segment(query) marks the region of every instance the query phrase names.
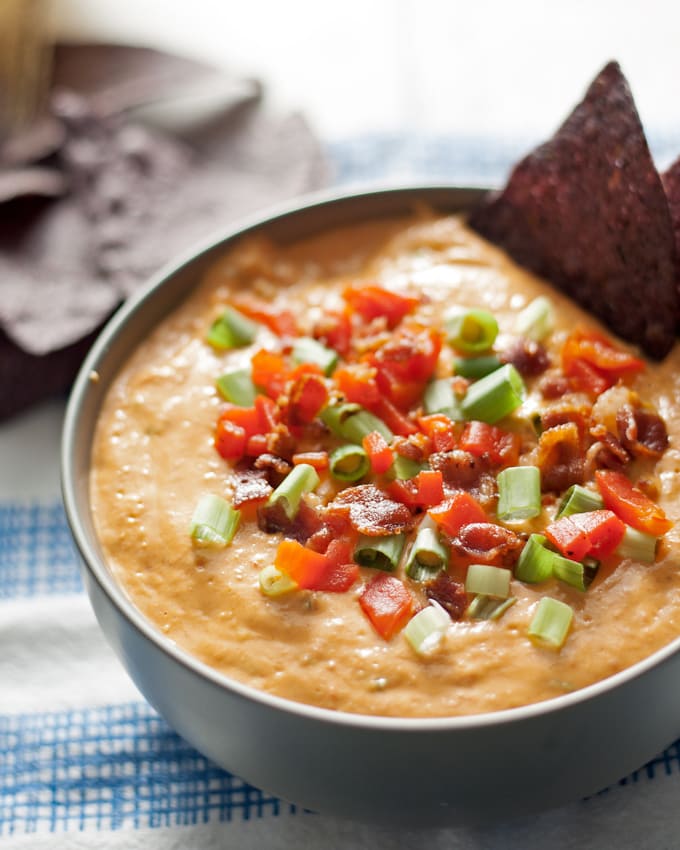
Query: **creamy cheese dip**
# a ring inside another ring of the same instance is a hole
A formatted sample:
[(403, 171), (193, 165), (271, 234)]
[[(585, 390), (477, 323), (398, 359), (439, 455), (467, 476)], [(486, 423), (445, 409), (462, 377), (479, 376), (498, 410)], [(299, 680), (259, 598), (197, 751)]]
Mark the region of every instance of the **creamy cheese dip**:
[[(263, 533), (247, 510), (231, 547), (217, 551), (193, 547), (188, 530), (194, 507), (205, 492), (228, 496), (230, 468), (214, 449), (215, 422), (224, 403), (215, 389), (215, 379), (230, 366), (247, 363), (253, 352), (275, 339), (264, 327), (252, 347), (220, 353), (205, 343), (206, 330), (234, 290), (251, 289), (310, 324), (327, 309), (340, 305), (342, 288), (362, 278), (398, 292), (423, 292), (428, 301), (419, 314), (437, 316), (452, 305), (488, 308), (497, 318), (501, 329), (511, 329), (517, 312), (539, 294), (547, 294), (555, 305), (558, 327), (546, 345), (554, 358), (565, 335), (578, 321), (598, 328), (592, 318), (467, 229), (459, 217), (433, 218), (425, 214), (406, 221), (382, 221), (338, 230), (282, 248), (257, 237), (242, 243), (214, 265), (199, 288), (132, 354), (111, 387), (100, 415), (92, 457), (91, 496), (95, 525), (110, 569), (134, 603), (168, 639), (228, 676), (281, 697), (342, 711), (391, 716), (451, 716), (493, 711), (549, 699), (602, 679), (644, 658), (680, 635), (680, 580), (677, 555), (679, 529), (673, 528), (662, 542), (656, 564), (642, 565), (625, 560), (613, 570), (602, 570), (586, 593), (554, 580), (537, 586), (511, 581), (517, 602), (498, 622), (462, 620), (452, 624), (439, 649), (427, 657), (418, 657), (400, 633), (387, 642), (377, 635), (356, 601), (361, 586), (375, 571), (362, 569), (360, 581), (347, 594), (299, 591), (271, 600), (258, 587), (258, 572), (273, 560), (281, 535)], [(666, 419), (671, 445), (653, 471), (660, 486), (659, 503), (674, 522), (678, 517), (680, 351), (677, 347), (662, 364), (652, 364), (630, 385)], [(568, 603), (575, 612), (570, 636), (560, 653), (538, 647), (527, 639), (527, 629), (538, 600), (547, 594)], [(515, 417), (538, 403), (532, 393)]]

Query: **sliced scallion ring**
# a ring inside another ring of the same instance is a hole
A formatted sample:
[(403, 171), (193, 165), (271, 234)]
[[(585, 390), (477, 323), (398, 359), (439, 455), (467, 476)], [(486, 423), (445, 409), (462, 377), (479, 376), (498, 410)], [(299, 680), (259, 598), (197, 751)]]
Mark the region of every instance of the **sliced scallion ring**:
[(298, 585), (291, 578), (282, 572), (275, 565), (271, 564), (261, 570), (258, 577), (260, 589), (263, 594), (272, 598), (281, 596), (296, 589)]
[(561, 649), (565, 641), (573, 619), (573, 611), (569, 605), (551, 597), (543, 597), (538, 604), (529, 627), (528, 636), (534, 644), (555, 650)]
[(465, 396), (460, 403), (462, 411), (466, 419), (482, 421), (492, 425), (508, 415), (522, 404), (525, 394), (525, 388), (521, 376), (514, 366), (508, 363), (502, 366), (469, 386)]
[(511, 575), (510, 570), (504, 568), (480, 564), (471, 564), (468, 569), (465, 584), (465, 592), (472, 594), (479, 594), (501, 599), (505, 599), (509, 596)]
[(389, 444), (394, 439), (394, 435), (384, 422), (357, 404), (351, 403), (345, 403), (337, 405), (330, 405), (321, 412), (321, 419), (336, 436), (357, 444), (361, 445), (363, 438), (373, 431), (378, 431)]
[(327, 347), (312, 337), (301, 337), (296, 340), (293, 346), (292, 353), (292, 359), (296, 364), (311, 363), (318, 365), (326, 375), (330, 375), (334, 370), (338, 361), (338, 355), (336, 351)]
[(552, 576), (553, 568), (553, 557), (555, 553), (545, 547), (546, 539), (543, 535), (531, 534), (522, 551), (515, 567), (515, 576), (518, 580), (528, 583), (538, 583), (546, 580)]
[(653, 563), (656, 559), (656, 551), (659, 539), (651, 535), (628, 526), (627, 526), (622, 540), (616, 550), (616, 554), (622, 558), (627, 558), (640, 563)]
[(293, 520), (297, 514), (303, 494), (313, 491), (319, 483), (320, 479), (315, 469), (309, 464), (302, 463), (295, 466), (286, 477), (270, 495), (266, 505), (270, 507), (280, 503), (289, 520)]
[(423, 397), (423, 404), (426, 414), (432, 414), (441, 413), (447, 416), (454, 421), (460, 421), (464, 418), (461, 411), (459, 401), (455, 396), (450, 378), (441, 378), (431, 381), (426, 388)]
[(428, 581), (435, 577), (437, 573), (446, 567), (449, 561), (449, 553), (447, 548), (440, 538), (436, 529), (427, 524), (423, 524), (417, 534), (408, 556), (405, 570), (407, 575), (415, 581)]
[(468, 607), (466, 614), (470, 619), (489, 620), (497, 620), (517, 601), (517, 597), (508, 597), (506, 600), (479, 594), (472, 601)]
[(537, 466), (518, 466), (504, 469), (497, 475), (498, 495), (497, 515), (500, 520), (509, 522), (526, 520), (540, 515), (541, 509), (540, 471)]
[(491, 373), (502, 366), (503, 364), (495, 354), (477, 356), (465, 358), (461, 357), (454, 360), (454, 373), (466, 378), (477, 380)]
[(426, 465), (414, 460), (407, 458), (402, 455), (395, 453), (393, 464), (390, 468), (390, 472), (397, 480), (408, 480), (415, 477), (421, 471), (427, 467)]
[(199, 501), (192, 516), (189, 532), (194, 542), (199, 545), (221, 548), (226, 546), (231, 542), (238, 527), (241, 512), (237, 510), (223, 498), (212, 494), (205, 494)]
[(377, 536), (360, 535), (354, 551), (354, 561), (361, 566), (370, 567), (387, 571), (394, 571), (399, 564), (405, 543), (405, 534), (401, 533), (379, 537)]
[(599, 567), (599, 563), (593, 559), (588, 559), (583, 562), (577, 562), (562, 556), (556, 553), (553, 553), (552, 565), (553, 575), (560, 580), (582, 591), (586, 591), (593, 579)]
[(517, 333), (536, 342), (541, 342), (551, 333), (554, 327), (554, 313), (552, 303), (546, 296), (539, 296), (532, 301), (518, 314), (515, 325), (515, 329)]
[(250, 368), (241, 368), (232, 370), (220, 376), (216, 382), (217, 387), (221, 395), (229, 402), (244, 407), (251, 407), (254, 403), (257, 391), (251, 377), (252, 373)]
[(577, 484), (571, 486), (566, 492), (560, 504), (556, 517), (558, 519), (564, 516), (570, 516), (577, 513), (586, 513), (604, 508), (604, 503), (600, 495), (592, 490)]
[(401, 632), (416, 653), (420, 655), (427, 655), (437, 647), (451, 624), (451, 619), (447, 612), (435, 601), (431, 599), (430, 604), (414, 615)]
[(490, 312), (480, 309), (472, 309), (454, 313), (445, 319), (444, 323), (446, 328), (448, 341), (456, 350), (466, 354), (476, 354), (488, 351), (494, 345), (498, 332), (498, 324), (494, 316)]
[(221, 316), (212, 323), (205, 340), (217, 349), (229, 349), (242, 347), (251, 344), (255, 338), (258, 328), (257, 324), (253, 322), (234, 308), (227, 306)]
[(361, 446), (354, 444), (346, 444), (335, 449), (329, 456), (329, 467), (332, 475), (340, 480), (351, 482), (356, 481), (364, 477), (370, 471), (370, 462), (367, 453)]

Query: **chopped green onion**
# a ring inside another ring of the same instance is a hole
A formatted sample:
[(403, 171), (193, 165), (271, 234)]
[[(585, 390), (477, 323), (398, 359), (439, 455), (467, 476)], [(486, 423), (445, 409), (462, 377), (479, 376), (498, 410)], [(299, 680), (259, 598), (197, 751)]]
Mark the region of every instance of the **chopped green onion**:
[(560, 504), (556, 517), (557, 519), (563, 516), (570, 516), (577, 513), (586, 513), (604, 508), (604, 502), (599, 494), (591, 490), (580, 485), (576, 484), (571, 486), (566, 492)]
[(476, 380), (489, 374), (504, 365), (495, 354), (489, 354), (476, 357), (464, 358), (456, 358), (454, 361), (454, 373), (463, 377)]
[(501, 599), (479, 594), (471, 602), (466, 612), (467, 616), (472, 619), (489, 620), (497, 620), (517, 601), (517, 597), (509, 597), (506, 599)]
[(332, 475), (340, 480), (352, 482), (362, 478), (370, 471), (370, 462), (367, 453), (361, 446), (354, 444), (347, 444), (337, 448), (330, 454), (329, 461), (329, 465)]
[(361, 566), (370, 567), (387, 571), (395, 571), (400, 561), (405, 542), (405, 534), (400, 533), (386, 536), (376, 536), (360, 535), (354, 551), (354, 561)]
[(533, 466), (518, 466), (504, 469), (498, 474), (497, 481), (499, 494), (497, 512), (498, 518), (502, 521), (516, 521), (529, 519), (541, 515), (540, 468)]
[(407, 575), (415, 581), (426, 581), (431, 579), (442, 569), (448, 565), (449, 557), (448, 549), (441, 540), (436, 529), (428, 524), (423, 523), (416, 536), (408, 557), (405, 570)]
[(308, 337), (301, 337), (296, 340), (292, 350), (292, 357), (293, 361), (299, 364), (306, 363), (312, 363), (318, 365), (326, 375), (330, 375), (334, 370), (338, 361), (338, 355), (336, 351), (325, 346), (314, 338)]
[(478, 309), (474, 309), (455, 313), (444, 320), (449, 343), (460, 352), (472, 354), (484, 352), (491, 348), (498, 334), (498, 324), (494, 316), (489, 311)]
[(503, 599), (509, 597), (511, 573), (508, 569), (493, 566), (478, 564), (471, 564), (468, 569), (465, 584), (465, 592), (473, 594), (478, 594)]
[(656, 550), (659, 539), (651, 535), (628, 526), (627, 526), (622, 540), (616, 550), (616, 554), (623, 558), (627, 558), (640, 563), (653, 563), (656, 558)]
[(435, 601), (431, 599), (430, 604), (416, 614), (403, 629), (404, 636), (415, 652), (420, 655), (426, 655), (437, 647), (451, 624), (451, 619), (447, 612)]
[(189, 531), (192, 538), (198, 545), (212, 546), (221, 548), (227, 546), (232, 540), (237, 529), (241, 514), (223, 498), (210, 494), (206, 494), (199, 500), (192, 517)]
[(528, 635), (534, 644), (548, 648), (558, 650), (563, 646), (573, 619), (573, 612), (570, 606), (560, 601), (550, 597), (543, 597), (539, 602), (529, 627)]
[(552, 567), (554, 576), (560, 580), (582, 591), (586, 591), (595, 576), (599, 567), (599, 562), (593, 559), (587, 559), (582, 563), (571, 560), (553, 552)]
[(423, 400), (424, 409), (427, 414), (431, 414), (442, 413), (455, 421), (459, 421), (464, 418), (460, 408), (460, 402), (455, 396), (450, 378), (442, 378), (431, 381), (427, 386), (424, 393)]
[(419, 472), (427, 467), (426, 465), (413, 460), (396, 453), (390, 471), (395, 478), (401, 480), (408, 480), (416, 476)]
[(302, 495), (314, 490), (320, 480), (316, 470), (311, 465), (302, 463), (295, 466), (287, 476), (271, 494), (266, 504), (269, 507), (281, 504), (289, 520), (293, 520), (298, 512)]
[(552, 302), (546, 296), (538, 296), (523, 309), (517, 316), (515, 327), (517, 333), (531, 339), (536, 342), (540, 342), (551, 333), (554, 327), (554, 316)]
[(217, 387), (222, 396), (228, 401), (234, 404), (244, 407), (251, 407), (254, 403), (257, 392), (252, 380), (250, 368), (242, 368), (228, 372), (219, 377), (216, 382)]
[(470, 385), (465, 396), (461, 402), (461, 409), (466, 418), (493, 424), (509, 414), (522, 403), (525, 392), (524, 384), (519, 373), (512, 364), (506, 364)]
[(259, 574), (259, 584), (261, 592), (268, 597), (277, 597), (296, 589), (298, 585), (288, 576), (282, 572), (272, 564), (263, 568)]
[(520, 555), (515, 568), (515, 578), (527, 583), (536, 583), (544, 581), (551, 577), (553, 570), (553, 557), (555, 553), (545, 547), (546, 539), (543, 535), (531, 534)]
[(253, 342), (257, 332), (257, 325), (234, 308), (227, 306), (221, 316), (212, 323), (205, 340), (218, 349), (229, 349), (242, 347)]
[(350, 403), (327, 406), (321, 413), (322, 420), (335, 435), (344, 439), (360, 445), (364, 437), (373, 431), (378, 431), (388, 443), (394, 439), (394, 435), (385, 423), (358, 404)]

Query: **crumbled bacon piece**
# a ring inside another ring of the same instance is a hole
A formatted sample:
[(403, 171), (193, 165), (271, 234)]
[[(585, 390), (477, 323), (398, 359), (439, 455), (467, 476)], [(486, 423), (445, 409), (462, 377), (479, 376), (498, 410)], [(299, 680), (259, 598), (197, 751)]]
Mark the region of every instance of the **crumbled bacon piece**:
[(523, 337), (519, 337), (510, 344), (500, 355), (499, 359), (504, 363), (511, 363), (523, 377), (535, 377), (546, 371), (550, 365), (550, 358), (546, 350), (539, 342)]
[(471, 523), (464, 526), (459, 530), (458, 534), (452, 541), (452, 556), (465, 564), (478, 563), (497, 566), (509, 567), (515, 563), (524, 545), (523, 539), (515, 533), (501, 526), (490, 522), (486, 523)]
[(446, 485), (456, 489), (473, 490), (479, 486), (481, 477), (488, 472), (488, 465), (483, 459), (475, 457), (472, 453), (458, 449), (447, 452), (434, 453), (429, 459), (432, 469), (441, 471)]
[(411, 529), (414, 523), (414, 518), (406, 506), (390, 498), (381, 490), (373, 485), (366, 484), (345, 489), (332, 501), (326, 506), (325, 515), (331, 518), (335, 516), (347, 517), (353, 528), (360, 533), (373, 536), (379, 536), (400, 533)]
[(590, 421), (591, 407), (589, 403), (584, 403), (581, 396), (568, 396), (558, 402), (548, 405), (541, 414), (541, 425), (543, 430), (548, 430), (564, 424), (573, 423), (577, 426), (581, 447), (586, 446)]
[(391, 445), (393, 451), (402, 456), (417, 463), (421, 463), (426, 460), (430, 450), (430, 441), (426, 434), (420, 432), (407, 437), (399, 436), (395, 437)]
[(617, 412), (616, 421), (619, 438), (624, 447), (636, 457), (660, 458), (668, 446), (668, 436), (665, 424), (661, 417), (654, 412), (625, 403)]
[(267, 479), (267, 471), (263, 469), (244, 468), (246, 469), (236, 469), (232, 478), (233, 486), (233, 505), (237, 508), (249, 502), (260, 501), (268, 497), (273, 488)]
[(631, 458), (628, 452), (617, 438), (602, 424), (596, 424), (591, 427), (589, 433), (596, 440), (588, 450), (586, 457), (586, 476), (590, 477), (596, 467), (603, 467), (620, 470), (630, 462)]
[(426, 596), (440, 604), (454, 621), (460, 620), (468, 606), (468, 598), (463, 585), (455, 580), (445, 571), (441, 571), (434, 579), (428, 582), (425, 587)]
[(267, 533), (281, 532), (287, 537), (304, 543), (322, 528), (322, 521), (316, 510), (302, 500), (297, 514), (294, 519), (290, 520), (285, 512), (283, 505), (279, 502), (273, 505), (265, 505), (258, 508), (258, 524), (261, 530)]
[(254, 462), (255, 469), (263, 471), (267, 476), (269, 482), (275, 486), (291, 471), (292, 467), (290, 463), (281, 457), (275, 454), (267, 452), (258, 456)]
[(572, 390), (570, 379), (557, 370), (552, 370), (545, 374), (538, 384), (538, 389), (544, 398), (551, 400), (560, 398)]
[(278, 423), (273, 430), (266, 434), (267, 448), (269, 453), (285, 459), (290, 460), (295, 452), (297, 444), (295, 439), (286, 425), (282, 423)]
[(578, 426), (573, 422), (568, 422), (543, 431), (539, 439), (537, 458), (537, 464), (541, 471), (541, 483), (543, 491), (564, 491), (574, 484), (582, 484), (584, 479), (585, 458)]

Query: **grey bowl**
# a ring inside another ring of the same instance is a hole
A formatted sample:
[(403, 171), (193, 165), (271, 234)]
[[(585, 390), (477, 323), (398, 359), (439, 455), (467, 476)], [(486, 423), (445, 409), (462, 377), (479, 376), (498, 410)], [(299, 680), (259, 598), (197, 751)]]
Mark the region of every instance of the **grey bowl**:
[(445, 186), (374, 191), (356, 195), (317, 198), (233, 228), (160, 273), (113, 317), (90, 352), (75, 383), (65, 417), (62, 450), (62, 487), (67, 516), (82, 559), (85, 584), (101, 627), (139, 689), (174, 729), (206, 756), (255, 785), (313, 810), (354, 819), (392, 824), (435, 825), (499, 819), (552, 807), (595, 792), (633, 771), (680, 735), (680, 640), (609, 679), (569, 695), (527, 707), (471, 717), (444, 719), (397, 719), (352, 715), (293, 703), (230, 680), (170, 643), (130, 602), (109, 571), (94, 531), (88, 496), (90, 454), (96, 418), (109, 385), (128, 354), (165, 315), (179, 304), (214, 258), (242, 234), (264, 231), (281, 242), (363, 219), (409, 212), (417, 199), (445, 211), (465, 210), (480, 199), (483, 190)]

